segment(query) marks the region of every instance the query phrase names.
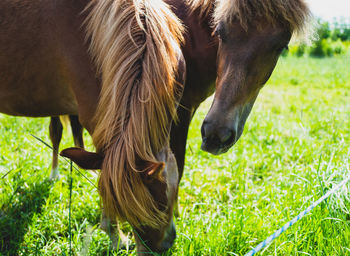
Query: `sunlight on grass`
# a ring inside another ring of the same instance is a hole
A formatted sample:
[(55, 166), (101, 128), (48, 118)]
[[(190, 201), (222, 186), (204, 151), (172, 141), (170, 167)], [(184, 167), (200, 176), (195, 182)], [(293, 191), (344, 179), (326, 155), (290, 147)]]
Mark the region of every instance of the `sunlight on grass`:
[[(337, 58), (321, 59), (299, 58), (282, 58), (269, 82), (262, 90), (247, 122), (244, 133), (238, 143), (225, 155), (214, 156), (200, 150), (200, 126), (211, 103), (209, 98), (198, 110), (190, 128), (187, 149), (185, 172), (180, 187), (180, 217), (176, 220), (177, 240), (171, 251), (174, 255), (242, 255), (299, 213), (348, 175), (350, 150), (350, 57), (345, 56)], [(0, 177), (10, 171), (0, 182), (0, 255), (69, 255), (68, 215), (69, 195), (69, 164), (60, 160), (61, 180), (53, 184), (45, 180), (50, 174), (51, 154), (49, 149), (31, 137), (32, 133), (48, 142), (48, 119), (36, 119), (18, 118), (0, 115)], [(350, 210), (349, 195), (350, 183), (315, 209), (264, 250), (263, 255), (350, 255)], [(99, 200), (97, 190), (76, 172), (73, 172), (72, 218), (73, 240), (73, 255), (85, 250), (91, 255), (118, 255), (109, 249), (110, 243), (108, 237), (98, 228), (100, 216)], [(61, 148), (72, 146), (73, 142), (70, 132), (65, 131)], [(96, 182), (98, 174), (82, 170), (85, 175)], [(91, 138), (85, 134), (86, 145), (92, 150)], [(126, 255), (135, 254), (133, 250), (121, 252)], [(130, 233), (130, 228), (126, 226), (124, 230)]]

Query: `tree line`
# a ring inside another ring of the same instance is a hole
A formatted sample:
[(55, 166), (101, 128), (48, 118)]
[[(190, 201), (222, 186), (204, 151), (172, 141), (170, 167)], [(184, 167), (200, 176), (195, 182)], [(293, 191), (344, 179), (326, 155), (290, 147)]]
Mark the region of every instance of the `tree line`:
[(346, 54), (350, 46), (350, 20), (346, 20), (345, 18), (340, 18), (342, 19), (337, 19), (332, 22), (324, 21), (319, 19), (317, 23), (316, 33), (316, 37), (311, 45), (299, 44), (293, 45), (289, 47), (289, 51), (284, 53), (285, 56), (288, 55), (300, 57), (304, 56), (319, 57), (330, 57), (335, 55), (339, 55)]

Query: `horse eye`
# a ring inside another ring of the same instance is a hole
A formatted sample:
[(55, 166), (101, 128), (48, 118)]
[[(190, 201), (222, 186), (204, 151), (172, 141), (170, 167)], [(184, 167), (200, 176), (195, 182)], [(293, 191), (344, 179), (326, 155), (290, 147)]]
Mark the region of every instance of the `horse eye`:
[(218, 24), (215, 29), (213, 33), (213, 35), (217, 36), (221, 39), (225, 38), (224, 37), (224, 29), (222, 25), (220, 24)]

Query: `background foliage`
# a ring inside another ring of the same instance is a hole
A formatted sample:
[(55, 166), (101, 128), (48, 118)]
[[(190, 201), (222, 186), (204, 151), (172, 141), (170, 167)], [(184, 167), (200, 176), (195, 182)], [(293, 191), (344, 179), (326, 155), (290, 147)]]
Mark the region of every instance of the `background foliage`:
[(293, 45), (289, 47), (289, 53), (285, 52), (284, 55), (290, 55), (300, 57), (307, 55), (313, 57), (330, 57), (330, 56), (346, 54), (349, 48), (350, 44), (350, 21), (343, 18), (339, 18), (341, 19), (336, 19), (332, 22), (318, 20), (316, 27), (317, 27), (316, 32), (317, 36), (310, 46), (306, 46), (305, 44), (299, 44)]

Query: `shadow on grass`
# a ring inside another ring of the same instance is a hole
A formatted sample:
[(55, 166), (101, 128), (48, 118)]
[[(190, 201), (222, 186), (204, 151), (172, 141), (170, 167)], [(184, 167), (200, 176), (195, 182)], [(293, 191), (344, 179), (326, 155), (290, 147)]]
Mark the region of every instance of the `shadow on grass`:
[(48, 180), (42, 181), (27, 185), (25, 185), (25, 181), (18, 176), (14, 178), (14, 193), (8, 197), (8, 198), (0, 207), (0, 255), (18, 255), (18, 251), (20, 250), (23, 239), (31, 223), (33, 215), (36, 213), (40, 213), (43, 205), (49, 194), (50, 189), (52, 186), (52, 182)]

